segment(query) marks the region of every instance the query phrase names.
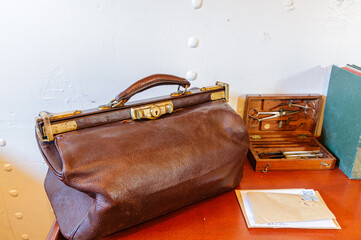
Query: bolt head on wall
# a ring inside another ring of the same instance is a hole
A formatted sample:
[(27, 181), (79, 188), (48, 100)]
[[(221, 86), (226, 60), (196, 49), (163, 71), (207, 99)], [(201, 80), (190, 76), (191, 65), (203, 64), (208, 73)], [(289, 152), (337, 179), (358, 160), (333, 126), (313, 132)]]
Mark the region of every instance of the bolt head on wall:
[(21, 234), (21, 239), (25, 240), (29, 240), (30, 238), (31, 237), (27, 234)]
[(294, 0), (286, 0), (285, 4), (284, 4), (287, 11), (289, 11), (289, 12), (294, 10), (296, 6)]
[(15, 217), (18, 219), (23, 219), (23, 214), (19, 212), (17, 212), (16, 214), (15, 212)]
[(192, 0), (192, 3), (191, 4), (193, 9), (198, 9), (202, 7), (203, 0)]
[(9, 193), (12, 197), (17, 197), (19, 195), (17, 190), (10, 190)]
[(194, 48), (198, 47), (199, 41), (199, 39), (195, 37), (193, 37), (193, 36), (189, 38), (188, 41), (188, 47), (193, 48)]
[(7, 163), (3, 165), (3, 169), (8, 172), (12, 171), (12, 167), (11, 164)]
[(187, 72), (186, 75), (186, 79), (190, 81), (192, 81), (196, 80), (198, 74), (197, 73), (197, 72), (191, 70)]
[(6, 145), (6, 143), (5, 139), (1, 138), (0, 139), (0, 147), (5, 147)]

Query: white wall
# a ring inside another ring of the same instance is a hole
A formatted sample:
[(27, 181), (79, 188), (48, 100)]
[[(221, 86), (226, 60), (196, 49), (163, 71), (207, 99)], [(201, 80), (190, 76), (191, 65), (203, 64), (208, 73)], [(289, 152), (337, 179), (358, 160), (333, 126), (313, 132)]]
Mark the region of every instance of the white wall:
[[(197, 71), (198, 77), (193, 86), (211, 85), (218, 80), (229, 83), (231, 88), (231, 104), (237, 108), (237, 97), (250, 93), (317, 93), (326, 94), (330, 64), (343, 65), (347, 63), (361, 64), (361, 3), (357, 0), (271, 0), (238, 1), (234, 0), (205, 0), (200, 9), (192, 9), (190, 0), (117, 1), (71, 0), (48, 1), (42, 0), (13, 0), (1, 2), (0, 17), (0, 138), (7, 140), (7, 145), (0, 148), (0, 238), (11, 239), (44, 239), (54, 218), (43, 188), (43, 179), (47, 169), (37, 148), (34, 136), (34, 117), (42, 110), (53, 112), (90, 108), (106, 103), (122, 90), (138, 79), (154, 73), (167, 73), (182, 76), (189, 70)], [(173, 91), (174, 87), (163, 88), (142, 94), (143, 98)], [(199, 48), (189, 48), (186, 43), (192, 35), (199, 39)], [(18, 191), (18, 196), (14, 197), (9, 194), (10, 189)], [(17, 219), (15, 213), (22, 213), (22, 219)]]

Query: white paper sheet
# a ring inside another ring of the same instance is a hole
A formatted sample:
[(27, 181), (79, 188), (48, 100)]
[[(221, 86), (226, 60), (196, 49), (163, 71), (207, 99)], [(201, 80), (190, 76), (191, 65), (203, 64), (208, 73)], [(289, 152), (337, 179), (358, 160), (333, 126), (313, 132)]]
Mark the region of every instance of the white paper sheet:
[[(335, 220), (331, 219), (300, 222), (284, 222), (274, 223), (256, 224), (251, 205), (250, 201), (247, 195), (247, 192), (265, 192), (280, 193), (297, 194), (301, 194), (305, 189), (279, 189), (275, 190), (260, 190), (240, 191), (241, 196), (243, 201), (245, 212), (245, 217), (248, 217), (249, 227), (258, 228), (296, 228), (319, 229), (340, 229), (339, 225), (335, 223)], [(315, 192), (311, 189), (306, 189), (306, 190)]]

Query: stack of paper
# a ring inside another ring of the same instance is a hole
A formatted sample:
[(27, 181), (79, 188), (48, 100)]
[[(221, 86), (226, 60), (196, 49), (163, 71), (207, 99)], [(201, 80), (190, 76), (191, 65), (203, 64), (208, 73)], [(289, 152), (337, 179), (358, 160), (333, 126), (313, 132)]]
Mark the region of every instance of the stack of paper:
[(328, 208), (318, 192), (311, 189), (279, 189), (275, 190), (236, 190), (236, 194), (246, 221), (249, 228), (295, 228), (318, 229), (341, 229), (334, 215)]

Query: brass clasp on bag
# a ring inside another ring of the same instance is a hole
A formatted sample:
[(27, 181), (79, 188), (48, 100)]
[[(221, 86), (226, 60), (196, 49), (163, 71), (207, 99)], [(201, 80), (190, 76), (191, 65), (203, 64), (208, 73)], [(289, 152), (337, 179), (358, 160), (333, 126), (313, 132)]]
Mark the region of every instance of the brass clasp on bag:
[(162, 115), (173, 112), (173, 105), (172, 101), (164, 101), (166, 102), (161, 102), (142, 106), (133, 108), (130, 109), (131, 117), (134, 120), (145, 119), (143, 118), (150, 119), (156, 119)]

